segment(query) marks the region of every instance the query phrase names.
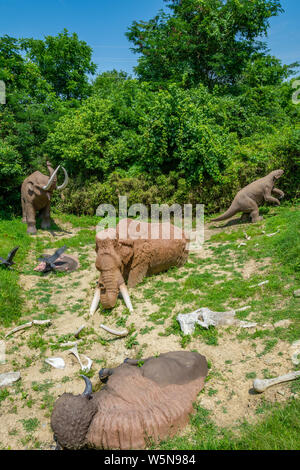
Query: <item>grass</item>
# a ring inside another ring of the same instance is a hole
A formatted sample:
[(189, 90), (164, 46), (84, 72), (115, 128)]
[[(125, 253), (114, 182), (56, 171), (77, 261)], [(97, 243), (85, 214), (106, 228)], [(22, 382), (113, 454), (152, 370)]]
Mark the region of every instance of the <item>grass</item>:
[(0, 256), (6, 258), (8, 254), (14, 247), (18, 246), (20, 247), (16, 254), (14, 261), (16, 263), (10, 270), (0, 266), (0, 325), (7, 326), (21, 317), (24, 306), (24, 301), (21, 290), (18, 283), (20, 273), (26, 262), (26, 258), (32, 241), (26, 232), (26, 226), (22, 223), (20, 219), (10, 219), (6, 220), (0, 220)]
[(300, 450), (300, 443), (299, 439), (300, 431), (300, 405), (299, 400), (290, 400), (285, 407), (276, 403), (271, 407), (265, 407), (258, 412), (263, 413), (267, 413), (265, 419), (254, 425), (250, 424), (245, 421), (233, 430), (218, 427), (211, 419), (209, 411), (199, 406), (195, 406), (195, 414), (191, 419), (191, 425), (192, 429), (189, 434), (164, 441), (159, 446), (159, 450), (271, 450)]

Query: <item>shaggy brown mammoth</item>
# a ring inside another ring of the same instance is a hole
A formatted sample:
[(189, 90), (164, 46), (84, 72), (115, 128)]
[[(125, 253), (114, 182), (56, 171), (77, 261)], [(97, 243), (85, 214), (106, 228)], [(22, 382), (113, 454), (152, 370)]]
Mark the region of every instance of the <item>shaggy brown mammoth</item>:
[(103, 369), (99, 372), (100, 380), (108, 380), (99, 392), (92, 393), (92, 386), (90, 380), (84, 376), (86, 387), (82, 395), (75, 396), (69, 393), (65, 393), (56, 401), (51, 418), (51, 425), (57, 445), (65, 449), (95, 448), (100, 449), (143, 449), (151, 442), (156, 442), (167, 437), (172, 436), (188, 422), (189, 415), (193, 410), (193, 403), (203, 386), (208, 369), (205, 357), (195, 352), (177, 351), (163, 354), (143, 360), (125, 360), (123, 364), (113, 369)]
[(100, 302), (104, 308), (113, 308), (116, 303), (119, 291), (120, 291), (128, 308), (132, 311), (132, 307), (125, 281), (129, 287), (133, 287), (140, 282), (147, 276), (165, 271), (173, 266), (183, 266), (187, 259), (188, 255), (187, 245), (189, 240), (181, 229), (169, 223), (150, 223), (126, 219), (122, 219), (115, 229), (110, 228), (97, 233), (96, 240), (96, 268), (101, 272), (98, 284), (90, 310), (90, 315), (94, 314)]
[(27, 233), (34, 234), (37, 232), (36, 225), (36, 214), (39, 210), (40, 212), (42, 220), (41, 224), (41, 228), (44, 229), (50, 228), (50, 207), (51, 195), (54, 190), (62, 190), (68, 185), (68, 176), (66, 170), (62, 167), (65, 177), (63, 184), (57, 187), (57, 174), (60, 167), (59, 165), (54, 172), (50, 162), (47, 161), (47, 165), (50, 177), (47, 176), (38, 171), (35, 172), (26, 178), (23, 183), (21, 189), (21, 194), (22, 212), (23, 216), (22, 221), (27, 224)]

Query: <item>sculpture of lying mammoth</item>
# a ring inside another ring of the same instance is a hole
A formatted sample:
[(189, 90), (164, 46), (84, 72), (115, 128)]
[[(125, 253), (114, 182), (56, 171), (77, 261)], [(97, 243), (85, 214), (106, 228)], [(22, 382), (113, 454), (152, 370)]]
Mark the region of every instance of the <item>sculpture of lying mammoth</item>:
[(50, 162), (47, 161), (47, 165), (50, 177), (47, 176), (38, 171), (35, 172), (26, 178), (23, 183), (21, 189), (22, 217), (22, 221), (27, 224), (27, 233), (36, 234), (36, 213), (40, 211), (42, 219), (41, 228), (44, 229), (50, 228), (50, 204), (52, 192), (56, 189), (58, 190), (62, 190), (68, 185), (68, 176), (66, 171), (62, 166), (65, 176), (64, 184), (57, 186), (57, 173), (60, 167), (59, 165), (54, 172)]
[(173, 266), (182, 267), (188, 258), (187, 245), (189, 241), (183, 230), (169, 223), (149, 223), (137, 221), (130, 219), (122, 219), (115, 229), (110, 228), (97, 233), (96, 240), (96, 267), (100, 272), (99, 281), (90, 310), (90, 315), (94, 314), (100, 302), (104, 308), (113, 308), (116, 303), (119, 290), (123, 296), (127, 307), (133, 310), (125, 283), (127, 281), (128, 287), (133, 287), (140, 282), (147, 276), (165, 271)]
[(193, 410), (193, 403), (203, 386), (207, 372), (207, 363), (205, 357), (195, 352), (178, 351), (163, 354), (140, 361), (128, 359), (121, 365), (113, 369), (102, 369), (99, 373), (100, 379), (108, 381), (99, 392), (93, 393), (91, 382), (85, 376), (86, 386), (84, 394), (75, 396), (69, 393), (65, 393), (56, 401), (51, 418), (51, 425), (57, 444), (65, 449), (95, 448), (100, 449), (141, 449), (146, 447), (149, 442), (157, 442), (162, 439), (173, 436), (178, 430), (188, 423), (189, 415)]

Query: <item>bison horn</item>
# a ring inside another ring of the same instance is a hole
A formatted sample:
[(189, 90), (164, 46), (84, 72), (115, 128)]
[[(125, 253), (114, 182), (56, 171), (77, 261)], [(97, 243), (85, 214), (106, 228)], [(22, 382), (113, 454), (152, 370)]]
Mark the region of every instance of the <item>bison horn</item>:
[(122, 283), (120, 286), (120, 291), (122, 295), (126, 305), (130, 312), (133, 312), (133, 309), (130, 298), (128, 291), (128, 290), (125, 283)]
[(47, 185), (43, 186), (43, 190), (48, 191), (50, 188), (53, 182), (53, 181), (56, 177), (58, 171), (60, 167), (60, 164), (52, 174), (48, 181)]
[(83, 375), (80, 376), (84, 379), (86, 386), (84, 391), (82, 395), (82, 396), (86, 396), (87, 398), (91, 398), (92, 396), (92, 384), (89, 378)]
[(90, 309), (90, 315), (93, 315), (97, 309), (100, 301), (100, 288), (98, 287), (97, 286), (94, 296)]
[(56, 190), (63, 190), (67, 185), (69, 181), (68, 175), (67, 172), (64, 167), (61, 167), (64, 172), (65, 178), (64, 183), (56, 188), (58, 189)]

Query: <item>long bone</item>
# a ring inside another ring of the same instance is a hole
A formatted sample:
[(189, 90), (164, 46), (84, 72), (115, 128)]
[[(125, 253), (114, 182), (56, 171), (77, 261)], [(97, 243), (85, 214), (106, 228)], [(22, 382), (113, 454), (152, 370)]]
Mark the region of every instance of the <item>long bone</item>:
[(80, 365), (82, 370), (88, 372), (90, 369), (92, 365), (93, 361), (88, 357), (84, 355), (82, 355), (87, 361), (87, 365), (83, 365), (80, 358), (77, 347), (77, 344), (67, 352), (70, 354), (73, 354), (77, 359)]
[(275, 378), (262, 380), (260, 379), (255, 379), (253, 382), (253, 387), (256, 392), (261, 393), (265, 391), (268, 388), (274, 385), (275, 385), (289, 381), (294, 380), (298, 377), (300, 377), (300, 371), (295, 371), (297, 372), (291, 372), (289, 373)]
[(125, 329), (125, 330), (120, 331), (110, 328), (105, 325), (101, 324), (100, 327), (106, 331), (114, 335), (121, 337), (127, 336), (128, 334), (128, 330)]

